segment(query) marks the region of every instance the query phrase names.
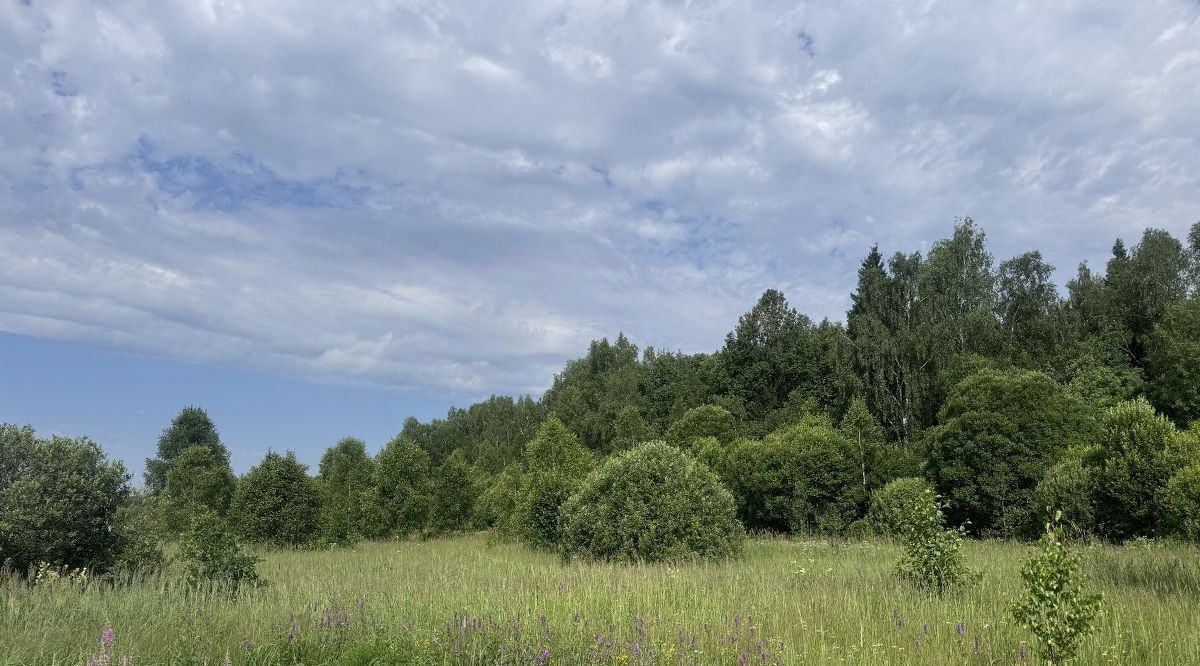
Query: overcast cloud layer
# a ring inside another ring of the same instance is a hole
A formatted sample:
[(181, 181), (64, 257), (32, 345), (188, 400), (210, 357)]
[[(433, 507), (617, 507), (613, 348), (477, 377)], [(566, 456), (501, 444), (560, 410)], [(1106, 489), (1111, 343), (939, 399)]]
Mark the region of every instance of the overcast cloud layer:
[(0, 331), (84, 341), (177, 358), (229, 362), (293, 376), (462, 393), (541, 392), (565, 359), (582, 354), (589, 340), (623, 330), (639, 343), (691, 351), (712, 350), (764, 288), (777, 287), (813, 318), (843, 318), (858, 263), (874, 241), (886, 251), (923, 249), (949, 232), (955, 215), (972, 215), (987, 231), (998, 260), (1029, 248), (1041, 249), (1065, 277), (1080, 259), (1102, 260), (1114, 238), (1157, 225), (1180, 235), (1200, 214), (1200, 4), (1194, 1), (1013, 3), (527, 2), (64, 1), (0, 0)]

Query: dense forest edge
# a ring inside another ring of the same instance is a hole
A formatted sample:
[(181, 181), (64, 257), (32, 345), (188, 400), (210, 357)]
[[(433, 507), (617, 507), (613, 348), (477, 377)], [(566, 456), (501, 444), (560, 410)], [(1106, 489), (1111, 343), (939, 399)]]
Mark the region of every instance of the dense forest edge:
[[(1118, 239), (1102, 273), (1082, 263), (1062, 294), (1052, 280), (1054, 269), (1034, 250), (995, 264), (980, 227), (967, 217), (925, 254), (870, 250), (861, 264), (846, 321), (815, 321), (792, 308), (780, 291), (767, 290), (712, 353), (689, 354), (638, 347), (623, 335), (592, 342), (584, 357), (568, 362), (541, 398), (496, 396), (426, 423), (409, 418), (397, 436), (372, 456), (363, 441), (347, 437), (325, 451), (315, 475), (290, 452), (271, 452), (245, 475), (236, 478), (216, 426), (201, 407), (186, 407), (161, 434), (156, 457), (147, 461), (144, 489), (134, 490), (125, 467), (88, 438), (40, 437), (28, 426), (0, 425), (0, 559), (11, 576), (36, 576), (38, 567), (127, 575), (164, 565), (163, 543), (174, 543), (191, 576), (254, 580), (253, 557), (237, 552), (236, 542), (278, 547), (348, 546), (356, 542), (477, 530), (570, 556), (619, 561), (737, 556), (744, 531), (852, 537), (886, 533), (890, 498), (930, 490), (940, 496), (945, 523), (975, 537), (1032, 540), (1042, 534), (1050, 513), (1061, 510), (1063, 534), (1118, 543), (1148, 537), (1200, 542), (1200, 222), (1183, 241), (1160, 229), (1149, 229), (1129, 248)], [(704, 532), (634, 544), (612, 524), (648, 497), (664, 516), (702, 508)]]

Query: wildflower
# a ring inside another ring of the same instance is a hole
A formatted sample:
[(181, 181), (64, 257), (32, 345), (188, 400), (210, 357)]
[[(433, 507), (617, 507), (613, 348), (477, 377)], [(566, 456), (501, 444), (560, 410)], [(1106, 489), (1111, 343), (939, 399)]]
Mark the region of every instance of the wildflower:
[(915, 649), (920, 650), (921, 648), (921, 640), (916, 638), (915, 643)]
[(539, 654), (535, 662), (539, 666), (543, 666), (548, 663), (550, 659), (551, 653), (549, 646), (544, 646), (542, 650)]
[(246, 653), (250, 653), (253, 648), (253, 643), (248, 639), (244, 639), (244, 649)]
[(103, 630), (101, 637), (101, 645), (106, 648), (111, 647), (115, 641), (115, 630), (110, 626)]
[(1021, 661), (1025, 661), (1026, 657), (1026, 647), (1023, 643), (1019, 649), (1019, 654)]
[(222, 666), (232, 666), (232, 662), (230, 657), (227, 655), (222, 663)]
[(965, 635), (966, 629), (965, 622), (961, 621), (956, 624), (956, 634), (961, 637)]
[(923, 633), (928, 636), (929, 631), (929, 627), (928, 623), (924, 623), (923, 626)]
[(979, 654), (980, 650), (980, 640), (978, 635), (977, 634), (974, 638), (974, 652)]

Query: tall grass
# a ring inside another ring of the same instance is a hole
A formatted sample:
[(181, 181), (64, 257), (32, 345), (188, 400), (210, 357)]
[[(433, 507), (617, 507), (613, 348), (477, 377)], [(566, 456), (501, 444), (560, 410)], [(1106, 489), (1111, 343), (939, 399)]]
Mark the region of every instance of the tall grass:
[[(479, 535), (454, 539), (364, 544), (353, 550), (266, 552), (259, 572), (271, 583), (266, 589), (232, 594), (223, 589), (187, 590), (163, 577), (128, 586), (62, 584), (30, 587), (10, 581), (0, 590), (0, 664), (82, 664), (101, 653), (100, 633), (111, 625), (117, 639), (106, 651), (114, 664), (131, 655), (135, 664), (219, 664), (328, 663), (567, 663), (992, 664), (1037, 663), (1028, 636), (1011, 621), (1008, 606), (1018, 591), (1020, 562), (1030, 547), (1011, 543), (968, 542), (964, 552), (968, 565), (982, 576), (976, 584), (938, 599), (898, 581), (892, 568), (901, 553), (889, 543), (753, 540), (743, 559), (726, 563), (638, 566), (572, 563), (516, 545), (492, 544)], [(1084, 549), (1085, 564), (1095, 586), (1105, 594), (1105, 609), (1094, 635), (1084, 643), (1079, 664), (1200, 664), (1200, 550), (1184, 546), (1123, 548), (1096, 546)]]

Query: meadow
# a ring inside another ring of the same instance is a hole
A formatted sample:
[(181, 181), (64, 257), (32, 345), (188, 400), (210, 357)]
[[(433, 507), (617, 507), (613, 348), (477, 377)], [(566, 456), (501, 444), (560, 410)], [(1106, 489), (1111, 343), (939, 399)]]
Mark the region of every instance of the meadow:
[[(33, 586), (11, 580), (4, 584), (0, 613), (0, 664), (259, 664), (590, 664), (1037, 664), (1030, 636), (1015, 625), (1007, 609), (1020, 588), (1019, 565), (1032, 547), (1010, 542), (969, 541), (963, 545), (966, 562), (980, 577), (972, 584), (938, 599), (897, 580), (893, 568), (900, 549), (884, 542), (751, 539), (741, 560), (718, 563), (630, 566), (571, 562), (515, 544), (489, 542), (482, 534), (426, 541), (370, 542), (353, 549), (261, 552), (260, 574), (270, 583), (265, 588), (232, 594), (219, 588), (197, 591), (177, 586), (169, 575), (125, 586), (60, 581)], [(1105, 595), (1104, 612), (1079, 655), (1079, 664), (1200, 664), (1200, 550), (1192, 546), (1148, 544), (1080, 547), (1093, 586)]]

